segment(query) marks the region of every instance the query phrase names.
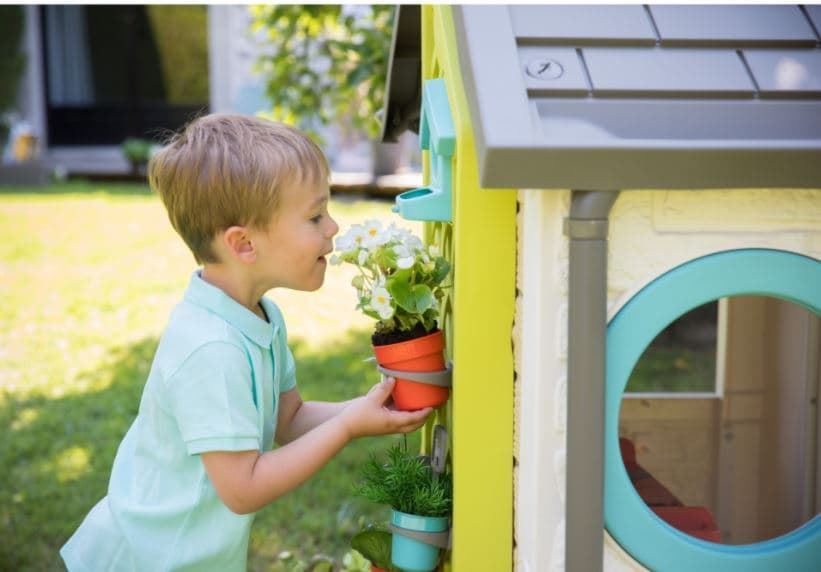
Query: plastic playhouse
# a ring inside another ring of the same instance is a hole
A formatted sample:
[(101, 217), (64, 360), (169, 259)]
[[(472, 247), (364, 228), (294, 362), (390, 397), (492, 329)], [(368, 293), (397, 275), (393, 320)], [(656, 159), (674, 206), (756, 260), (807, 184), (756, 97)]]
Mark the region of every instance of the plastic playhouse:
[[(384, 136), (387, 141), (408, 128), (419, 132), (424, 153), (426, 186), (398, 196), (394, 210), (409, 219), (426, 221), (426, 240), (439, 245), (454, 267), (454, 288), (440, 308), (449, 358), (454, 364), (452, 395), (440, 421), (448, 427), (454, 487), (451, 552), (446, 567), (458, 572), (641, 570), (817, 570), (821, 561), (821, 427), (817, 412), (821, 343), (821, 6), (568, 6), (401, 6), (394, 38)], [(719, 304), (720, 345), (715, 370), (723, 381), (706, 393), (634, 396), (626, 390), (631, 373), (651, 342), (676, 320), (707, 303)], [(666, 471), (674, 461), (691, 471), (682, 479)], [(768, 492), (776, 481), (782, 488), (775, 498)]]

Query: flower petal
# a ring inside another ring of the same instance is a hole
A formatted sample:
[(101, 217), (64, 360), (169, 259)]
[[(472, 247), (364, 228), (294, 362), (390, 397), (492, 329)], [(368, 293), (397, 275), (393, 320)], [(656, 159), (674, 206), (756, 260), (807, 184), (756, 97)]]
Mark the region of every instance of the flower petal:
[(413, 266), (415, 261), (415, 257), (411, 256), (402, 257), (397, 259), (397, 264), (398, 268), (403, 269), (407, 269)]

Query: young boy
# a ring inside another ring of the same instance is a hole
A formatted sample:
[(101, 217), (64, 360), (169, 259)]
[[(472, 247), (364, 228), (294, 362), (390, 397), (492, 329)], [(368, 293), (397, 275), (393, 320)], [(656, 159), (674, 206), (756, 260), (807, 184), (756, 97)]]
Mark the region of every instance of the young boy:
[(343, 403), (303, 402), (297, 389), (293, 357), (288, 348), (285, 325), (277, 306), (262, 294), (275, 287), (312, 291), (321, 287), (337, 225), (328, 213), (329, 169), (321, 150), (309, 139), (291, 127), (251, 117), (217, 114), (197, 119), (151, 159), (148, 181), (161, 197), (172, 224), (202, 266), (191, 277), (185, 296), (173, 311), (158, 347), (135, 420), (118, 449), (107, 493), (60, 551), (69, 571), (245, 571), (250, 527), (256, 511), (299, 486), (356, 437), (413, 431), (422, 425), (431, 409), (403, 413), (386, 407), (394, 380), (384, 380), (364, 396)]

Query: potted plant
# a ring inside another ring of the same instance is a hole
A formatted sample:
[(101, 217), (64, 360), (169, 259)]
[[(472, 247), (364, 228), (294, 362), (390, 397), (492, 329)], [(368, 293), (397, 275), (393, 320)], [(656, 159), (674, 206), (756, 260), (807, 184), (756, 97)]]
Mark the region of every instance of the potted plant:
[[(413, 410), (439, 406), (448, 400), (449, 392), (448, 387), (421, 380), (422, 375), (409, 372), (448, 372), (443, 356), (444, 336), (437, 326), (439, 302), (444, 296), (445, 286), (443, 282), (450, 270), (450, 265), (435, 246), (425, 247), (420, 239), (407, 229), (398, 228), (394, 223), (384, 230), (379, 220), (367, 220), (362, 224), (355, 224), (336, 241), (337, 252), (331, 259), (332, 264), (351, 263), (360, 271), (352, 280), (358, 299), (357, 309), (377, 320), (372, 340), (376, 361), (383, 367), (397, 372), (393, 396), (396, 407), (401, 410)], [(409, 377), (402, 377), (400, 372), (408, 372)]]
[(131, 166), (131, 174), (136, 177), (142, 174), (152, 154), (152, 143), (147, 140), (139, 138), (126, 138), (120, 147), (123, 155), (129, 162)]
[(446, 536), (450, 526), (449, 519), (452, 503), (452, 478), (447, 471), (440, 475), (435, 474), (426, 458), (410, 454), (402, 443), (398, 443), (388, 450), (385, 463), (373, 455), (363, 468), (362, 480), (356, 488), (357, 494), (373, 502), (390, 505), (392, 527), (391, 564), (406, 572), (429, 572), (436, 567), (440, 548), (444, 543), (418, 538), (420, 533), (442, 533)]

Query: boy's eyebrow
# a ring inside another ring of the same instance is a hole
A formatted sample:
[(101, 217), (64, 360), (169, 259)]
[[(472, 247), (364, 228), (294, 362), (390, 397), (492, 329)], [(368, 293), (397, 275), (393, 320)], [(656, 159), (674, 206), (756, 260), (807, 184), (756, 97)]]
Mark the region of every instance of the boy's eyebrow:
[(313, 201), (310, 205), (310, 209), (316, 208), (324, 203), (328, 202), (329, 198), (328, 196), (321, 196), (323, 197), (319, 197)]

